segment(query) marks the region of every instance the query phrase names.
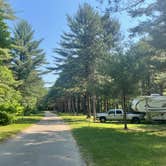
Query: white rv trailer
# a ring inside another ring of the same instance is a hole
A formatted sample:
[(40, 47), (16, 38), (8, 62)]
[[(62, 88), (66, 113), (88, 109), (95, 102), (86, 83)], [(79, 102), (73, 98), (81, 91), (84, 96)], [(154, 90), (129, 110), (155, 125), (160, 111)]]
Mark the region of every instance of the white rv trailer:
[(132, 105), (131, 106), (132, 110), (140, 112), (144, 112), (146, 113), (145, 120), (147, 117), (147, 115), (150, 115), (152, 120), (166, 120), (166, 96), (161, 96), (158, 94), (153, 94), (150, 96), (141, 96), (137, 98), (136, 98), (132, 101)]

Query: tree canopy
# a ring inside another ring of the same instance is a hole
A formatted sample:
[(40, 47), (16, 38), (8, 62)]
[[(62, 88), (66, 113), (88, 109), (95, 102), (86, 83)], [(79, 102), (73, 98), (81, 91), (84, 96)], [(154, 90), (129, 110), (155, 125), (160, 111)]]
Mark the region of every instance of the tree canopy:
[(39, 102), (45, 94), (44, 82), (42, 81), (40, 69), (45, 62), (45, 54), (43, 50), (39, 46), (42, 40), (37, 41), (33, 39), (34, 37), (34, 32), (31, 27), (26, 21), (22, 21), (17, 25), (13, 31), (13, 38), (10, 33), (10, 30), (6, 22), (7, 18), (11, 20), (15, 18), (14, 13), (10, 5), (5, 0), (0, 0), (0, 111), (4, 111), (9, 113), (20, 114), (28, 112), (30, 113), (33, 109), (34, 111)]
[[(18, 114), (22, 113), (27, 114), (44, 105), (46, 109), (54, 109), (65, 112), (83, 113), (90, 117), (93, 113), (94, 121), (96, 116), (96, 112), (106, 111), (110, 108), (123, 108), (125, 112), (130, 110), (129, 102), (135, 97), (141, 95), (149, 95), (152, 93), (166, 94), (166, 55), (166, 25), (165, 14), (166, 2), (161, 0), (152, 1), (140, 0), (133, 0), (129, 1), (125, 0), (99, 0), (100, 4), (105, 5), (106, 10), (102, 12), (87, 3), (81, 4), (75, 14), (66, 17), (67, 21), (68, 30), (62, 33), (59, 46), (54, 49), (54, 65), (47, 65), (51, 72), (54, 72), (58, 77), (53, 86), (47, 92), (41, 75), (45, 72), (42, 66), (46, 64), (45, 59), (46, 53), (41, 47), (42, 39), (36, 40), (34, 28), (26, 21), (22, 20), (11, 30), (5, 20), (16, 18), (10, 5), (4, 0), (0, 0), (0, 111), (4, 111)], [(121, 22), (113, 15), (117, 12), (123, 12), (128, 13), (133, 20), (140, 19), (133, 27), (129, 29), (130, 40), (134, 42), (126, 47), (123, 41), (124, 34), (121, 31)]]

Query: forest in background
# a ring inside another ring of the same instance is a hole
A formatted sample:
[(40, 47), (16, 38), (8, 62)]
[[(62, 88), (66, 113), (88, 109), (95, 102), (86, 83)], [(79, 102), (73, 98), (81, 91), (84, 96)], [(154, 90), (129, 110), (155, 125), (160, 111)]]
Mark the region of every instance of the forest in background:
[[(87, 3), (80, 6), (74, 16), (67, 16), (69, 31), (62, 33), (59, 47), (54, 50), (56, 54), (55, 59), (55, 65), (49, 69), (59, 76), (53, 87), (50, 89), (46, 99), (47, 106), (52, 109), (64, 112), (71, 112), (76, 114), (80, 112), (86, 114), (89, 118), (92, 114), (95, 120), (96, 112), (106, 111), (110, 108), (116, 108), (121, 107), (126, 111), (130, 110), (130, 106), (131, 100), (137, 96), (144, 95), (151, 95), (153, 92), (162, 95), (166, 94), (166, 58), (165, 54), (166, 44), (166, 2), (161, 0), (152, 1), (144, 0), (124, 1), (126, 0), (115, 0), (107, 1), (102, 0), (98, 2), (100, 10), (104, 4), (106, 10), (101, 12)], [(140, 19), (137, 25), (129, 30), (130, 44), (125, 44), (123, 36), (125, 35), (120, 31), (121, 23), (111, 15), (125, 11), (133, 20)]]
[[(157, 0), (147, 4), (147, 0), (132, 0), (134, 1), (116, 0), (108, 1), (103, 13), (86, 3), (79, 6), (77, 12), (72, 16), (67, 16), (69, 31), (62, 33), (59, 47), (54, 49), (55, 55), (55, 65), (47, 65), (49, 70), (59, 76), (54, 85), (47, 91), (41, 76), (46, 73), (40, 68), (46, 64), (44, 51), (40, 46), (42, 40), (34, 38), (34, 29), (25, 21), (20, 21), (11, 32), (6, 21), (9, 20), (17, 20), (14, 12), (9, 4), (4, 0), (0, 0), (0, 117), (0, 123), (4, 124), (3, 117), (10, 115), (27, 115), (37, 110), (48, 109), (64, 112), (79, 113), (85, 113), (89, 118), (92, 114), (95, 120), (96, 112), (106, 111), (110, 108), (121, 107), (126, 111), (129, 107), (130, 100), (137, 96), (144, 95), (149, 95), (152, 93), (166, 94), (166, 57), (165, 53), (166, 45), (166, 2), (161, 0)], [(129, 30), (131, 43), (126, 45), (120, 28), (121, 24), (118, 20), (112, 17), (113, 13), (126, 11), (134, 21), (137, 18), (145, 18), (141, 21), (136, 26)], [(99, 1), (99, 7), (105, 5), (106, 1)], [(136, 42), (133, 42), (135, 38), (140, 39)]]

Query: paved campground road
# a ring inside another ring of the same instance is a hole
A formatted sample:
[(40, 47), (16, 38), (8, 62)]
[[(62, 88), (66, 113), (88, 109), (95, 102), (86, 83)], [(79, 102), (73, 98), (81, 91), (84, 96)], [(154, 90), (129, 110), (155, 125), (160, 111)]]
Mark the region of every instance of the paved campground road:
[(71, 134), (69, 126), (67, 125), (58, 117), (56, 115), (46, 111), (44, 119), (38, 123), (25, 130), (22, 134), (20, 134), (15, 138), (11, 139), (4, 143), (0, 144), (0, 166), (85, 166), (85, 165), (82, 159), (75, 141)]

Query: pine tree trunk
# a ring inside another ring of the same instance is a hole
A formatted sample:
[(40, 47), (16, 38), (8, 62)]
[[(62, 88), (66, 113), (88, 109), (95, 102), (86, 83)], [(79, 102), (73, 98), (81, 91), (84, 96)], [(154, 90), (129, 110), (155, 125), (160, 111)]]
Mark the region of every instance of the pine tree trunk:
[(123, 98), (123, 105), (124, 117), (123, 116), (124, 120), (124, 129), (127, 130), (128, 129), (127, 124), (127, 119), (126, 106), (126, 97), (124, 93)]
[(96, 102), (97, 102), (96, 111), (99, 112), (100, 112), (100, 99), (101, 98), (97, 97)]
[(88, 98), (86, 93), (83, 98), (83, 102), (82, 100), (83, 104), (83, 113), (87, 115), (88, 113), (87, 109), (88, 111)]
[(104, 112), (107, 112), (106, 99), (105, 97), (104, 100)]
[(68, 112), (71, 112), (71, 99), (68, 99)]
[(67, 112), (67, 101), (65, 101), (65, 112)]
[(76, 113), (75, 106), (75, 100), (74, 96), (72, 97), (71, 98), (71, 111), (75, 114)]
[(146, 101), (145, 107), (147, 118), (147, 122), (150, 123), (152, 122), (151, 114), (148, 109), (148, 100), (149, 99), (145, 98), (145, 103)]
[(74, 103), (76, 114), (78, 113), (78, 97), (76, 95), (74, 102)]
[(87, 118), (91, 118), (91, 99), (89, 95), (87, 98), (87, 105), (88, 103), (87, 109), (87, 114), (88, 112), (87, 117)]
[(109, 109), (109, 99), (107, 99), (107, 112)]
[(102, 98), (101, 96), (100, 103), (100, 112), (102, 112), (102, 104), (103, 106), (102, 102)]
[(78, 105), (78, 112), (82, 112), (83, 114), (83, 99), (84, 97), (83, 96), (79, 96)]
[(94, 94), (92, 98), (93, 106), (93, 120), (95, 123), (96, 119), (96, 96)]

